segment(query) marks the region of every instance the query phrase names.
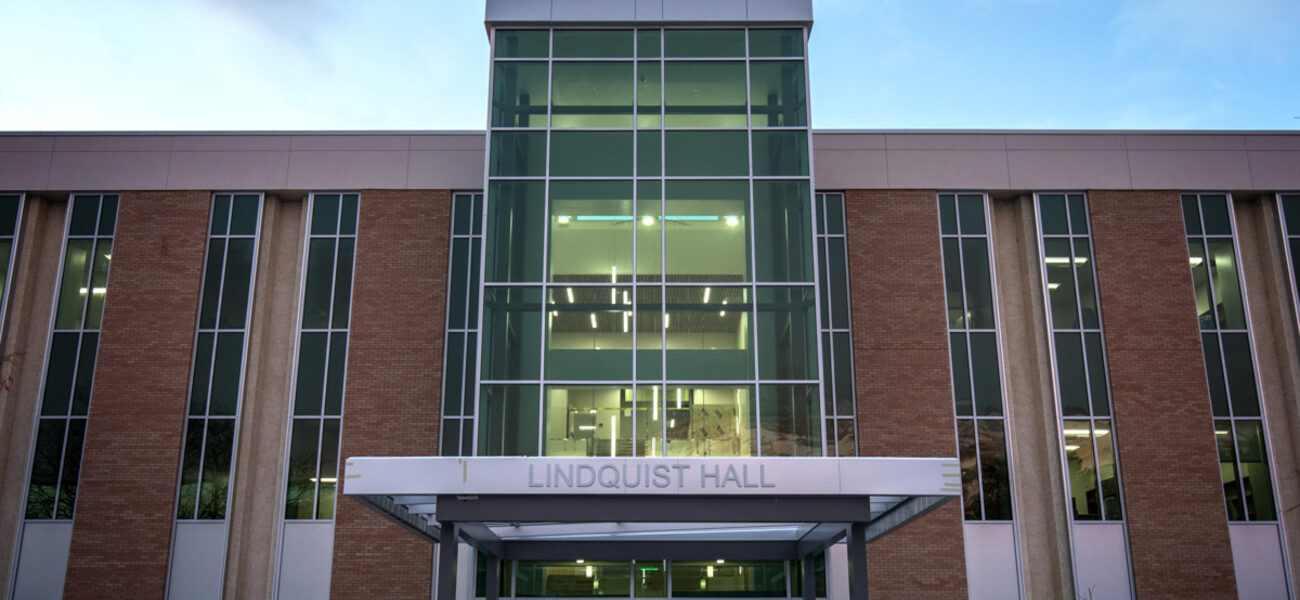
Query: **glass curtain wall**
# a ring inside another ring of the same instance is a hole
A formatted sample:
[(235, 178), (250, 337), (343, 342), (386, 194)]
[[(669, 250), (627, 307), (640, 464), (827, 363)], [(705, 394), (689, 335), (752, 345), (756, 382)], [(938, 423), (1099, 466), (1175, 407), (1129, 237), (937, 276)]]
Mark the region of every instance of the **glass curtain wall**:
[(24, 196), (20, 194), (0, 194), (0, 341), (4, 340), (4, 334), (10, 286), (9, 284), (16, 244), (18, 230), (21, 219)]
[(242, 389), (262, 199), (261, 194), (217, 194), (213, 197), (209, 237), (199, 311), (176, 514), (177, 520), (223, 520), (227, 517), (228, 498)]
[(817, 193), (815, 206), (816, 236), (816, 249), (819, 261), (820, 326), (822, 361), (822, 378), (825, 401), (827, 456), (852, 457), (858, 454), (857, 440), (855, 383), (853, 365), (850, 306), (848, 285), (849, 279), (845, 227), (844, 193)]
[(458, 193), (453, 195), (451, 239), (442, 401), (443, 417), (440, 450), (441, 456), (472, 456), (475, 377), (477, 369), (477, 344), (479, 320), (480, 264), (482, 244), (482, 221), (484, 197), (482, 193)]
[(821, 396), (803, 29), (544, 29), (495, 31), (484, 241), (484, 278), (476, 436), (478, 455), (621, 456), (821, 456), (825, 453)]
[(1119, 467), (1114, 438), (1108, 377), (1091, 242), (1087, 198), (1081, 193), (1064, 194), (1036, 194), (1036, 205), (1040, 227), (1040, 247), (1055, 376), (1055, 388), (1060, 412), (1072, 517), (1074, 521), (1122, 521), (1124, 517)]
[(1253, 354), (1253, 349), (1235, 240), (1231, 197), (1221, 194), (1182, 194), (1182, 204), (1206, 368), (1227, 513), (1230, 521), (1277, 521), (1277, 507)]
[(72, 196), (69, 206), (63, 258), (44, 378), (24, 515), (26, 520), (72, 520), (74, 511), (99, 338), (99, 331), (106, 297), (119, 198), (117, 194), (77, 194)]
[(1011, 520), (1013, 516), (1001, 374), (1001, 365), (991, 264), (992, 254), (988, 224), (988, 202), (986, 194), (940, 194), (938, 198), (953, 387), (960, 460), (961, 464), (965, 518), (969, 520)]
[(297, 364), (293, 395), (284, 518), (288, 520), (333, 520), (338, 480), (341, 416), (343, 409), (359, 198), (357, 193), (314, 193), (309, 200), (310, 220), (306, 245), (306, 258), (298, 336)]
[[(802, 568), (798, 561), (732, 561), (724, 560), (694, 561), (579, 561), (512, 561), (503, 564), (499, 590), (501, 598), (558, 597), (575, 598), (605, 596), (641, 598), (781, 598), (800, 597)], [(825, 566), (824, 554), (816, 558), (817, 597), (826, 597)], [(485, 594), (486, 574), (480, 562), (477, 581), (477, 597)]]

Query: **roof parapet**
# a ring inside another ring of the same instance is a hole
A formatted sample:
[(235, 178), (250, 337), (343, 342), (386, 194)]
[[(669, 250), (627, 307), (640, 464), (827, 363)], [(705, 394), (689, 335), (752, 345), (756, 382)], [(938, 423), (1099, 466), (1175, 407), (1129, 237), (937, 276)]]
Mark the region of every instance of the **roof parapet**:
[(810, 26), (813, 20), (812, 0), (642, 0), (486, 0), (485, 25), (489, 28), (505, 25), (570, 24), (673, 24), (680, 23), (703, 24), (791, 24)]

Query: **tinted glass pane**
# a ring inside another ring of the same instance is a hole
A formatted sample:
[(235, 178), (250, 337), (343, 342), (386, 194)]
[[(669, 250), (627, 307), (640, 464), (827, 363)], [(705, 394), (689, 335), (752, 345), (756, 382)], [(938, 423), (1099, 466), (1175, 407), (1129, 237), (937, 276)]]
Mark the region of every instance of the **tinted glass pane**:
[(79, 481), (79, 472), (85, 433), (86, 419), (75, 419), (68, 422), (67, 438), (65, 444), (60, 487), (55, 516), (56, 519), (73, 519), (75, 505)]
[(803, 57), (803, 29), (751, 29), (749, 33), (749, 54), (753, 57)]
[(855, 407), (854, 386), (854, 376), (850, 334), (846, 332), (837, 332), (832, 334), (833, 361), (835, 374), (834, 382), (834, 413), (840, 416), (853, 416)]
[(222, 268), (225, 258), (225, 239), (216, 238), (209, 241), (200, 309), (199, 324), (199, 329), (211, 329), (216, 327), (217, 314), (219, 308), (220, 288), (222, 277)]
[(225, 329), (241, 329), (246, 327), (248, 304), (250, 294), (254, 240), (250, 238), (230, 239), (222, 292), (222, 300), (219, 327)]
[(495, 35), (495, 57), (500, 58), (543, 58), (548, 56), (550, 48), (550, 32), (546, 30), (496, 30)]
[(641, 282), (662, 280), (662, 192), (661, 183), (657, 181), (638, 181), (636, 189), (637, 198), (636, 203), (636, 248), (637, 280)]
[(962, 478), (964, 516), (969, 520), (979, 520), (983, 518), (982, 509), (982, 497), (979, 478), (978, 456), (975, 437), (974, 420), (960, 419), (956, 422)]
[(1042, 235), (1061, 235), (1070, 233), (1066, 208), (1065, 195), (1039, 195), (1039, 206), (1041, 218)]
[(844, 238), (827, 238), (828, 273), (831, 311), (832, 315), (831, 323), (834, 328), (848, 328), (850, 323), (847, 260)]
[(16, 195), (4, 195), (0, 197), (0, 236), (10, 236), (15, 235), (20, 197)]
[(1002, 414), (1002, 404), (999, 361), (996, 333), (970, 333), (970, 339), (974, 396), (977, 413), (981, 416), (993, 416)]
[(297, 419), (292, 422), (289, 462), (287, 468), (287, 483), (285, 515), (286, 519), (310, 519), (314, 518), (315, 496), (315, 481), (317, 477), (317, 458), (319, 427), (320, 421), (313, 419)]
[(206, 414), (207, 397), (211, 378), (212, 359), (215, 341), (215, 334), (210, 332), (202, 332), (197, 335), (188, 414), (193, 415), (201, 415)]
[(822, 456), (821, 406), (816, 385), (761, 385), (759, 389), (761, 455), (766, 456)]
[(1074, 194), (1068, 195), (1068, 203), (1070, 215), (1070, 223), (1072, 232), (1077, 235), (1084, 235), (1088, 234), (1088, 227), (1089, 221), (1087, 213), (1086, 204), (1082, 195)]
[(355, 238), (341, 238), (338, 245), (337, 262), (334, 282), (332, 328), (347, 328), (349, 323), (355, 244)]
[(546, 148), (546, 132), (494, 132), (491, 136), (491, 154), (489, 170), (491, 176), (544, 176)]
[(1186, 233), (1189, 235), (1199, 235), (1202, 233), (1201, 222), (1199, 211), (1199, 205), (1194, 195), (1183, 195), (1181, 198)]
[(460, 426), (461, 420), (457, 419), (444, 419), (441, 434), (439, 456), (460, 456)]
[(339, 233), (342, 235), (355, 235), (357, 228), (359, 197), (357, 194), (343, 194), (340, 221), (340, 229)]
[(973, 405), (973, 397), (971, 387), (969, 358), (966, 334), (961, 332), (954, 332), (949, 334), (950, 338), (950, 354), (955, 405), (957, 414), (964, 416), (972, 415)]
[(1110, 414), (1105, 360), (1103, 351), (1101, 333), (1084, 333), (1086, 358), (1088, 365), (1089, 379), (1093, 416), (1104, 416)]
[(79, 195), (74, 197), (72, 203), (69, 230), (69, 235), (94, 235), (100, 206), (99, 196)]
[(754, 358), (751, 337), (753, 315), (750, 306), (749, 289), (729, 287), (669, 287), (666, 291), (666, 319), (665, 323), (667, 378), (686, 380), (750, 379), (754, 377)]
[(1251, 349), (1248, 334), (1242, 333), (1223, 333), (1221, 336), (1223, 353), (1227, 375), (1227, 382), (1231, 400), (1233, 416), (1239, 417), (1260, 415), (1258, 398)]
[(1072, 266), (1074, 260), (1071, 255), (1069, 239), (1044, 239), (1044, 244), (1047, 285), (1051, 305), (1052, 325), (1053, 329), (1074, 329), (1079, 327), (1079, 321), (1074, 276), (1076, 270)]
[(551, 176), (633, 176), (633, 134), (629, 132), (554, 132), (552, 138)]
[(816, 379), (817, 350), (816, 346), (815, 301), (812, 287), (761, 287), (756, 290), (758, 311), (759, 377), (763, 379), (806, 380)]
[(328, 334), (323, 332), (303, 332), (300, 339), (294, 410), (294, 415), (316, 415), (321, 414), (327, 351)]
[(993, 329), (995, 322), (990, 270), (988, 242), (982, 238), (961, 239), (965, 272), (966, 307), (968, 320), (967, 327), (974, 329)]
[(764, 251), (756, 254), (755, 274), (758, 281), (796, 282), (813, 280), (813, 265), (809, 198), (810, 192), (807, 182), (801, 181), (754, 181), (753, 186), (754, 224), (756, 237), (765, 240)]
[(338, 332), (330, 334), (329, 362), (326, 380), (324, 414), (336, 416), (341, 414), (344, 391), (344, 382), (346, 370), (346, 355), (349, 335), (345, 332)]
[(231, 419), (211, 419), (208, 423), (204, 449), (203, 468), (196, 515), (196, 519), (224, 519), (226, 514), (227, 496), (235, 427), (235, 421)]
[(313, 329), (328, 328), (330, 320), (331, 298), (335, 260), (335, 239), (311, 239), (308, 248), (306, 280), (303, 295), (302, 329)]
[(637, 176), (660, 176), (662, 171), (661, 148), (661, 134), (657, 131), (639, 133), (637, 137)]
[(1244, 506), (1236, 459), (1236, 444), (1231, 420), (1216, 420), (1214, 425), (1216, 442), (1219, 457), (1221, 476), (1229, 520), (1238, 521), (1246, 521), (1246, 512)]
[(748, 123), (746, 103), (746, 74), (744, 62), (668, 62), (665, 66), (665, 124), (670, 127), (745, 127)]
[(1189, 249), (1189, 260), (1194, 284), (1195, 298), (1198, 314), (1198, 319), (1201, 329), (1217, 329), (1212, 292), (1210, 288), (1209, 265), (1206, 259), (1204, 244), (1200, 239), (1189, 239), (1188, 243)]
[(320, 459), (318, 475), (317, 514), (318, 519), (334, 519), (334, 512), (337, 483), (340, 421), (336, 419), (327, 419), (322, 424)]
[(1012, 518), (1011, 494), (1004, 428), (1002, 420), (978, 420), (980, 465), (983, 481), (983, 496), (986, 520), (1008, 520)]
[(587, 182), (558, 181), (551, 184), (549, 254), (549, 277), (551, 281), (580, 282), (609, 282), (630, 281), (632, 277), (635, 220), (633, 212), (632, 181), (609, 181)]
[(230, 235), (254, 235), (257, 230), (257, 221), (260, 199), (258, 195), (243, 194), (234, 196), (231, 220)]
[[(668, 387), (666, 397), (667, 438), (666, 451), (667, 456), (699, 457), (710, 456), (755, 456), (758, 450), (755, 438), (757, 421), (752, 388), (748, 386), (700, 386), (691, 388), (679, 387)], [(721, 487), (721, 477), (717, 483)], [(725, 471), (718, 474), (724, 477)]]
[(1286, 233), (1291, 236), (1295, 236), (1300, 235), (1300, 195), (1282, 195), (1283, 216), (1285, 225)]
[(189, 419), (186, 426), (185, 441), (177, 509), (177, 519), (190, 519), (194, 517), (195, 504), (197, 500), (199, 473), (200, 474), (202, 444), (204, 437), (204, 421), (200, 419)]
[(1120, 500), (1120, 488), (1117, 468), (1115, 459), (1114, 440), (1109, 420), (1100, 420), (1095, 422), (1094, 431), (1096, 448), (1098, 459), (1100, 483), (1103, 497), (1104, 516), (1106, 520), (1121, 520), (1123, 516)]
[(12, 241), (0, 239), (0, 298), (4, 297), (8, 277), (10, 260), (12, 255)]
[(46, 419), (39, 421), (33, 456), (31, 477), (29, 482), (27, 502), (24, 515), (28, 519), (49, 519), (54, 517), (59, 475), (65, 436), (65, 419)]
[(96, 361), (98, 334), (87, 332), (81, 336), (76, 376), (70, 410), (71, 415), (86, 415), (90, 401)]
[(517, 563), (517, 597), (555, 597), (630, 596), (630, 563), (588, 561), (581, 564), (575, 562), (553, 563), (522, 561)]
[(452, 329), (466, 328), (466, 306), (470, 276), (468, 271), (469, 267), (469, 253), (470, 240), (466, 238), (453, 238), (451, 245), (451, 252), (449, 260), (450, 278), (447, 302), (448, 327)]
[(1202, 195), (1200, 198), (1204, 223), (1205, 235), (1232, 235), (1232, 231), (1227, 197), (1223, 195)]
[(750, 96), (753, 127), (802, 127), (807, 125), (807, 97), (803, 63), (799, 61), (766, 61), (750, 63)]
[(1252, 520), (1273, 520), (1277, 519), (1265, 439), (1261, 421), (1256, 420), (1235, 421), (1238, 446), (1238, 456), (1241, 466), (1241, 482), (1248, 516)]
[(224, 235), (228, 233), (230, 213), (231, 196), (226, 194), (214, 196), (210, 233), (214, 235)]
[(547, 387), (544, 412), (542, 456), (594, 457), (632, 457), (633, 445), (632, 391), (630, 387), (587, 386)]
[(1072, 508), (1076, 519), (1083, 520), (1098, 520), (1102, 517), (1096, 470), (1096, 459), (1092, 439), (1092, 432), (1089, 421), (1064, 421), (1064, 437)]
[(667, 198), (665, 208), (667, 275), (669, 281), (717, 282), (746, 281), (749, 277), (749, 244), (747, 210), (749, 191), (745, 181), (669, 181), (666, 188)]
[(540, 377), (541, 324), (542, 296), (540, 288), (489, 288), (484, 291), (483, 346), (482, 378), (487, 379), (536, 379)]
[(961, 233), (965, 235), (982, 235), (986, 233), (984, 202), (983, 196), (967, 194), (958, 196), (957, 201)]
[(946, 194), (939, 196), (939, 207), (941, 234), (946, 235), (954, 235), (958, 233), (957, 228), (957, 221), (955, 200), (955, 196)]
[(466, 352), (465, 347), (465, 334), (456, 332), (449, 332), (446, 339), (442, 402), (442, 416), (459, 416), (461, 412), (462, 390), (463, 382), (462, 378)]
[(638, 110), (637, 127), (659, 127), (661, 123), (661, 117), (663, 100), (662, 95), (662, 71), (660, 62), (639, 62), (637, 66), (637, 80), (636, 89)]
[(99, 224), (97, 234), (102, 236), (114, 234), (119, 198), (117, 195), (104, 195), (100, 212)]
[(539, 408), (538, 385), (513, 386), (509, 385), (484, 385), (480, 392), (479, 441), (478, 456), (539, 456)]
[(838, 437), (837, 442), (837, 449), (839, 456), (851, 457), (859, 455), (856, 442), (856, 425), (852, 419), (836, 419), (836, 429)]
[(635, 446), (634, 450), (637, 456), (664, 456), (663, 438), (665, 407), (661, 386), (655, 385), (641, 385), (636, 391), (634, 410), (636, 418)]
[(752, 132), (753, 140), (753, 164), (755, 176), (805, 176), (809, 174), (808, 133), (802, 130), (790, 131), (756, 131)]
[(1217, 335), (1213, 333), (1202, 333), (1205, 366), (1208, 378), (1210, 395), (1214, 415), (1225, 417), (1231, 416), (1228, 405), (1227, 388), (1222, 363), (1222, 357)]
[(338, 214), (340, 206), (340, 196), (336, 194), (318, 194), (313, 196), (312, 208), (311, 235), (333, 235), (337, 233), (338, 225)]
[(1097, 293), (1094, 280), (1092, 258), (1088, 239), (1074, 239), (1074, 260), (1083, 328), (1095, 329), (1100, 327), (1097, 305)]
[(548, 65), (544, 62), (496, 62), (492, 84), (492, 127), (545, 127), (547, 123), (548, 81)]
[(1221, 329), (1246, 329), (1245, 315), (1242, 304), (1242, 295), (1236, 262), (1233, 239), (1209, 239), (1206, 244), (1210, 262), (1210, 270), (1216, 302), (1215, 311), (1219, 317)]
[(841, 194), (825, 194), (826, 234), (842, 234), (845, 232), (844, 225), (844, 196)]
[(821, 309), (820, 326), (825, 329), (830, 327), (833, 300), (830, 291), (830, 269), (827, 248), (827, 238), (816, 237), (815, 242), (818, 259), (820, 279), (818, 283), (821, 302)]
[(662, 378), (664, 322), (664, 310), (661, 289), (657, 287), (637, 287), (635, 291), (637, 308), (636, 313), (636, 375), (639, 380), (657, 380)]
[(90, 291), (87, 287), (93, 256), (93, 240), (77, 239), (68, 241), (61, 280), (55, 327), (57, 329), (76, 329), (81, 327), (83, 312), (87, 295)]
[(744, 131), (670, 131), (665, 134), (666, 175), (671, 176), (739, 176), (748, 175), (747, 158), (747, 137)]
[(40, 415), (47, 416), (69, 414), (69, 404), (78, 354), (80, 335), (76, 333), (55, 333), (52, 337)]
[(1089, 416), (1089, 398), (1083, 359), (1083, 351), (1080, 333), (1056, 333), (1054, 337), (1057, 362), (1058, 383), (1063, 413), (1070, 416)]
[(109, 267), (113, 243), (111, 239), (100, 239), (96, 245), (91, 274), (85, 318), (83, 326), (87, 329), (98, 329), (101, 324), (104, 303), (107, 292), (107, 282), (109, 274)]
[(208, 411), (208, 415), (234, 415), (237, 407), (241, 372), (243, 349), (243, 333), (218, 333), (214, 358), (210, 400)]
[(961, 240), (954, 238), (946, 238), (941, 240), (945, 278), (945, 287), (949, 328), (966, 328), (966, 314), (964, 304), (960, 247)]
[(657, 29), (637, 30), (637, 57), (656, 57), (660, 56), (660, 43), (661, 31)]
[(745, 47), (744, 30), (739, 29), (723, 30), (681, 30), (669, 29), (664, 32), (665, 57), (745, 57)]
[[(632, 289), (628, 287), (550, 287), (546, 320), (547, 344), (546, 377), (555, 380), (626, 380), (632, 378), (633, 360), (632, 352), (633, 334)], [(631, 434), (630, 424), (625, 433)]]
[(517, 282), (542, 280), (543, 237), (547, 220), (545, 216), (544, 184), (540, 182), (495, 182), (490, 185), (487, 228), (486, 281), (502, 281)]
[(571, 57), (580, 58), (631, 57), (633, 53), (633, 32), (629, 30), (558, 30), (554, 32), (553, 56), (557, 58)]
[(553, 79), (551, 123), (553, 127), (633, 127), (634, 82), (632, 62), (557, 62), (552, 65)]

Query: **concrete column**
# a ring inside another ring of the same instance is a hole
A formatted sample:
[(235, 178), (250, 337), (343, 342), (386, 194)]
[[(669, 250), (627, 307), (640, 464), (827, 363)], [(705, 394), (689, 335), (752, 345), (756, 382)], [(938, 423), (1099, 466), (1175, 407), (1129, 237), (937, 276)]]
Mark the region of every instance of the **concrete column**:
[(1039, 266), (1039, 253), (1032, 195), (991, 198), (991, 238), (1002, 345), (1009, 460), (1012, 474), (1014, 515), (1023, 592), (1027, 598), (1071, 598), (1075, 596), (1066, 487), (1062, 467), (1064, 463), (1057, 424), (1058, 414), (1054, 395), (1046, 323), (1046, 310)]
[(458, 554), (456, 528), (455, 524), (451, 522), (439, 522), (440, 529), (439, 533), (437, 574), (436, 581), (437, 586), (435, 600), (456, 600), (457, 576), (457, 562)]

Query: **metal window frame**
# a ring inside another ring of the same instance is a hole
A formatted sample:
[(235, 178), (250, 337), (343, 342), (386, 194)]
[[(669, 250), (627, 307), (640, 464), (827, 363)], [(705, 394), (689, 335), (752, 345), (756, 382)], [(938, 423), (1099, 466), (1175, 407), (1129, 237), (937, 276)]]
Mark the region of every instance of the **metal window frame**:
[(0, 280), (3, 284), (3, 293), (0, 293), (0, 345), (6, 340), (6, 336), (8, 317), (8, 305), (13, 294), (12, 277), (16, 261), (19, 257), (19, 245), (24, 239), (22, 233), (24, 211), (26, 203), (26, 194), (20, 192), (15, 194), (3, 193), (0, 197), (7, 196), (17, 197), (17, 210), (14, 223), (14, 232), (12, 236), (0, 236), (9, 240), (11, 245), (8, 258), (7, 269), (4, 273), (0, 273)]

